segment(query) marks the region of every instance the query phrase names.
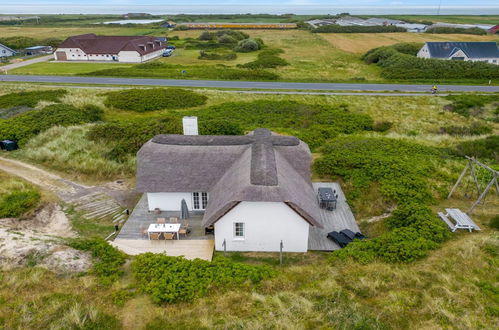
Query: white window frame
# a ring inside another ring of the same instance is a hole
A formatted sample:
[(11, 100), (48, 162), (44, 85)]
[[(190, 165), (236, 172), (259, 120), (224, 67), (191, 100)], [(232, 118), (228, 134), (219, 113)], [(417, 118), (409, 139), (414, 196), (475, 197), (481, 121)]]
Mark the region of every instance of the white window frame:
[[(234, 222), (233, 227), (233, 232), (234, 240), (244, 240), (245, 238), (245, 223), (243, 222)], [(239, 227), (241, 228), (238, 228)]]

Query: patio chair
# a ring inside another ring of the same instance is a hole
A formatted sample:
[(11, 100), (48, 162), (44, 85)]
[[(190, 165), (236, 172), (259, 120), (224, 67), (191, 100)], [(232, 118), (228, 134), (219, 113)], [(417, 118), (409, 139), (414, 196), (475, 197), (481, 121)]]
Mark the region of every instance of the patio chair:
[(157, 218), (157, 223), (160, 224), (165, 224), (166, 222), (166, 218)]
[(176, 217), (170, 217), (169, 220), (170, 223), (178, 223), (178, 218)]
[(151, 240), (159, 240), (160, 238), (161, 233), (150, 233), (149, 235)]
[(179, 235), (183, 235), (187, 236), (188, 232), (187, 228), (180, 228), (178, 232)]
[(142, 225), (140, 225), (139, 230), (142, 236), (143, 237), (148, 235), (148, 229), (146, 228)]
[(173, 240), (173, 239), (175, 235), (172, 233), (163, 233), (163, 236), (165, 240)]

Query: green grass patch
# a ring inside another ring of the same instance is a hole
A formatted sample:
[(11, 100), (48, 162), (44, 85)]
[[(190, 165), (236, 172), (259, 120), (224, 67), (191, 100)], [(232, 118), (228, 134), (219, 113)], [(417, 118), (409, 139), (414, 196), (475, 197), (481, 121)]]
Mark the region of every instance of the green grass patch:
[(77, 108), (70, 105), (62, 104), (57, 104), (44, 107), (42, 110), (27, 112), (8, 119), (0, 119), (0, 140), (7, 139), (16, 141), (23, 146), (29, 139), (42, 132), (54, 126), (65, 126), (81, 124), (101, 120), (104, 111), (98, 107), (89, 105), (82, 108)]
[(463, 141), (457, 145), (457, 153), (461, 156), (467, 156), (474, 157), (482, 159), (490, 160), (494, 162), (499, 163), (499, 135), (493, 135), (486, 138), (468, 141)]
[(145, 292), (151, 294), (153, 301), (157, 303), (190, 301), (208, 294), (210, 290), (219, 289), (226, 289), (242, 287), (247, 287), (251, 284), (258, 284), (263, 280), (274, 275), (274, 271), (266, 266), (258, 266), (236, 263), (224, 258), (216, 258), (211, 262), (199, 259), (187, 260), (182, 257), (171, 257), (159, 254), (145, 253), (134, 258), (132, 265), (132, 271), (140, 289)]
[(112, 108), (140, 112), (144, 112), (165, 109), (179, 109), (199, 106), (206, 103), (207, 97), (198, 93), (183, 89), (168, 89), (156, 88), (154, 89), (131, 89), (108, 93), (105, 105)]
[(40, 204), (41, 196), (39, 192), (35, 190), (23, 190), (21, 191), (15, 191), (4, 195), (0, 195), (0, 218), (15, 218), (20, 216), (26, 213), (34, 208)]
[[(59, 102), (61, 97), (67, 94), (67, 91), (63, 89), (57, 90), (48, 90), (34, 91), (15, 93), (7, 94), (0, 96), (0, 109), (4, 108), (19, 107), (19, 106), (34, 107), (41, 101), (55, 102)], [(2, 118), (2, 111), (0, 111), (0, 118)]]

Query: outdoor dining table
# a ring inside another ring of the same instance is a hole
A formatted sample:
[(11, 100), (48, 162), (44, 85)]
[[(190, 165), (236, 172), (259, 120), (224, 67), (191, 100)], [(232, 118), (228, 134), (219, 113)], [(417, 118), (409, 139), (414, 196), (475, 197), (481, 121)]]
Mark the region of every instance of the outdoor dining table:
[(179, 240), (179, 235), (178, 233), (181, 226), (181, 224), (180, 223), (176, 224), (156, 224), (154, 223), (149, 225), (148, 230), (148, 237), (150, 241), (150, 233), (172, 233), (176, 234), (177, 240)]

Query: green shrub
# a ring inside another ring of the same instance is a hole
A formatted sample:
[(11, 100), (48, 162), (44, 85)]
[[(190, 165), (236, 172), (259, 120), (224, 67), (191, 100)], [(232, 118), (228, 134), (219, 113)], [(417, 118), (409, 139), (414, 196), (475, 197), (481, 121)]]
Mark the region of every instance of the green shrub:
[(100, 76), (123, 77), (138, 77), (142, 78), (146, 77), (157, 78), (183, 79), (187, 78), (208, 79), (233, 80), (275, 80), (279, 78), (278, 74), (259, 69), (255, 70), (251, 70), (235, 68), (222, 65), (194, 65), (186, 66), (160, 63), (151, 68), (147, 63), (125, 68), (120, 67), (95, 71), (83, 74), (87, 76)]
[(487, 159), (499, 162), (499, 135), (494, 135), (486, 138), (469, 141), (464, 141), (457, 145), (456, 150), (457, 154), (461, 156), (467, 156), (479, 158), (483, 159)]
[(32, 190), (22, 190), (20, 191), (14, 191), (5, 195), (0, 196), (0, 218), (8, 218), (10, 217), (15, 218), (20, 216), (24, 214), (37, 206), (40, 202), (41, 196), (38, 191)]
[(77, 125), (101, 120), (104, 112), (101, 108), (91, 105), (85, 106), (82, 108), (77, 108), (73, 106), (64, 104), (56, 104), (50, 105), (40, 110), (36, 111), (27, 112), (5, 120), (0, 119), (0, 140), (7, 139), (14, 140), (22, 145), (32, 137), (54, 126), (64, 126)]
[(428, 181), (434, 170), (430, 160), (439, 158), (440, 152), (436, 149), (400, 140), (385, 138), (345, 137), (335, 139), (322, 149), (323, 156), (317, 160), (314, 165), (317, 173), (322, 176), (329, 177), (339, 176), (352, 183), (352, 189), (349, 193), (351, 199), (358, 198), (363, 190), (367, 189), (374, 183), (378, 183), (381, 194), (386, 201), (391, 202), (403, 203), (409, 201), (414, 201), (420, 203), (427, 203), (433, 200)]
[(458, 136), (467, 135), (471, 136), (476, 135), (481, 135), (488, 134), (492, 132), (492, 128), (489, 126), (481, 124), (477, 122), (473, 122), (470, 126), (455, 126), (453, 125), (440, 127), (438, 134), (446, 134), (454, 136)]
[(160, 254), (147, 253), (136, 256), (132, 264), (132, 271), (140, 289), (144, 292), (150, 294), (156, 303), (190, 301), (206, 295), (213, 289), (227, 289), (259, 283), (263, 280), (272, 276), (274, 272), (268, 266), (255, 266), (239, 263), (235, 263), (223, 258), (216, 258), (211, 262), (199, 259), (187, 260), (182, 257), (171, 257)]
[(206, 120), (213, 120), (224, 121), (237, 124), (245, 130), (252, 130), (260, 127), (264, 127), (281, 132), (295, 135), (304, 140), (313, 149), (321, 145), (324, 141), (341, 133), (349, 134), (360, 131), (372, 129), (373, 122), (369, 115), (353, 113), (342, 107), (336, 108), (332, 107), (306, 104), (289, 101), (276, 101), (258, 100), (260, 101), (226, 103), (209, 107), (198, 112), (190, 113), (199, 117), (201, 123)]
[(63, 95), (67, 94), (67, 90), (60, 89), (58, 90), (48, 90), (36, 91), (13, 93), (0, 96), (0, 108), (7, 108), (20, 106), (35, 107), (38, 103), (40, 101), (58, 102)]
[(378, 122), (375, 122), (373, 126), (373, 130), (379, 132), (385, 132), (389, 130), (393, 125), (393, 123), (388, 121), (382, 121)]
[(459, 114), (465, 117), (468, 117), (472, 114), (476, 115), (476, 112), (482, 112), (482, 107), (489, 103), (497, 101), (498, 97), (493, 95), (462, 94), (460, 95), (450, 95), (445, 98), (453, 102), (445, 107), (445, 108), (451, 111)]
[(127, 156), (136, 154), (141, 146), (157, 134), (182, 134), (182, 127), (180, 117), (163, 117), (161, 118), (150, 118), (121, 121), (109, 122), (92, 127), (88, 134), (88, 138), (93, 141), (106, 144), (112, 148), (107, 156), (112, 160), (121, 161), (127, 161)]
[(244, 134), (244, 131), (238, 123), (226, 121), (227, 120), (203, 120), (200, 124), (200, 135), (240, 135)]
[(321, 26), (312, 30), (313, 33), (384, 33), (403, 32), (407, 32), (405, 28), (394, 26), (342, 26), (332, 24), (334, 25), (327, 25)]
[(423, 46), (425, 44), (421, 43), (398, 43), (390, 46), (392, 47), (392, 48), (401, 53), (416, 56), (419, 51)]
[(105, 102), (106, 106), (124, 110), (129, 110), (139, 112), (144, 112), (165, 109), (176, 109), (193, 107), (205, 104), (207, 99), (207, 97), (198, 93), (183, 89), (169, 89), (156, 88), (152, 89), (131, 89), (107, 93), (107, 98)]
[(479, 28), (473, 28), (465, 29), (467, 28), (447, 27), (440, 27), (436, 26), (438, 27), (431, 27), (426, 30), (425, 33), (444, 34), (463, 34), (482, 35), (486, 35), (487, 31), (483, 29)]
[(398, 46), (385, 46), (372, 49), (365, 53), (362, 58), (367, 63), (377, 63), (382, 69), (382, 77), (389, 79), (491, 79), (499, 77), (499, 66), (483, 62), (463, 61), (448, 61), (437, 59), (429, 59), (419, 58), (412, 55), (416, 47), (413, 48), (409, 46), (400, 45)]
[(260, 43), (254, 39), (250, 38), (242, 40), (241, 40), (234, 49), (237, 52), (242, 52), (244, 53), (256, 51), (260, 49)]
[(285, 60), (276, 55), (262, 54), (263, 53), (259, 54), (256, 60), (243, 64), (239, 64), (238, 67), (240, 67), (250, 69), (275, 68), (279, 66), (285, 66), (290, 64)]
[(122, 267), (126, 260), (126, 255), (112, 246), (106, 241), (100, 238), (93, 238), (89, 239), (74, 239), (68, 244), (75, 249), (91, 252), (93, 258), (95, 259), (92, 272), (98, 277), (101, 284), (104, 285), (110, 285), (120, 278), (124, 274)]
[(234, 60), (237, 58), (237, 54), (233, 52), (226, 53), (208, 52), (201, 50), (198, 59), (205, 60)]
[(494, 229), (497, 230), (499, 230), (499, 215), (497, 215), (493, 217), (490, 221), (489, 226)]

